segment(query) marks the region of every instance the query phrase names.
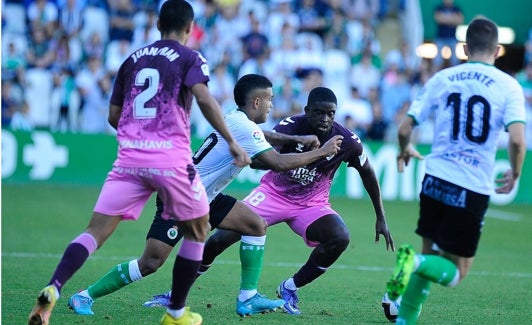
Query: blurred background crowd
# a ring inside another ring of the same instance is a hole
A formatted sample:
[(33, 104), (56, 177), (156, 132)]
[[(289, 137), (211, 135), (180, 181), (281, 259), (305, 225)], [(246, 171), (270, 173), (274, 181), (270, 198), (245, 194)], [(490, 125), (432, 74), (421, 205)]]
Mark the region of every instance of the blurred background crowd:
[[(416, 48), (423, 43), (423, 27), (418, 0), (189, 0), (196, 12), (196, 25), (188, 46), (198, 50), (207, 58), (211, 71), (210, 90), (226, 112), (235, 108), (232, 89), (237, 79), (244, 74), (257, 73), (267, 76), (274, 84), (274, 107), (264, 128), (270, 128), (284, 117), (303, 112), (308, 92), (316, 86), (325, 86), (334, 90), (338, 97), (336, 121), (353, 130), (364, 140), (395, 141), (396, 129), (413, 97), (428, 78), (439, 69), (460, 63), (461, 59), (452, 53), (446, 57), (422, 58), (416, 54)], [(151, 0), (4, 0), (2, 6), (2, 127), (17, 130), (47, 129), (56, 132), (99, 133), (114, 133), (107, 122), (108, 102), (116, 72), (123, 61), (132, 51), (161, 38), (156, 26), (158, 9), (163, 1)], [(451, 0), (443, 0), (434, 10), (434, 23), (438, 31), (433, 43), (441, 47), (447, 45), (452, 49), (456, 45), (455, 30), (458, 25), (467, 24), (459, 6)], [(522, 68), (510, 72), (519, 80), (527, 96), (529, 148), (532, 145), (532, 30), (525, 46)], [(211, 130), (197, 109), (193, 109), (193, 134), (202, 138)], [(418, 143), (432, 142), (431, 124), (427, 122), (416, 134)]]

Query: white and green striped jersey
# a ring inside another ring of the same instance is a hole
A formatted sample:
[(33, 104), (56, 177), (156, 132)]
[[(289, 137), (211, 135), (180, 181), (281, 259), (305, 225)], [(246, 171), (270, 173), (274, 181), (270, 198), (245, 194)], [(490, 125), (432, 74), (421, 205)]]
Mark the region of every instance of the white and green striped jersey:
[(525, 112), (524, 95), (521, 87), (515, 79), (494, 66), (478, 62), (469, 62), (439, 71), (428, 81), (412, 103), (408, 113), (419, 124), (432, 115), (434, 119), (434, 138), (431, 152), (426, 158), (426, 173), (438, 177), (475, 192), (487, 195), (493, 194), (494, 182), (493, 172), (499, 134), (509, 125), (516, 122), (525, 123), (526, 119)]

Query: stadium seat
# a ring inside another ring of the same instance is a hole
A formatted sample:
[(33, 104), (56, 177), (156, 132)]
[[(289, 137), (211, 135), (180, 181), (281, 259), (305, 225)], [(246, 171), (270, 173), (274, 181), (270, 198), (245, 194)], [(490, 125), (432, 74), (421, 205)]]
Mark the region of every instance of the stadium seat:
[(24, 6), (22, 4), (14, 3), (3, 3), (2, 14), (2, 18), (5, 19), (5, 26), (3, 27), (2, 34), (10, 34), (25, 35), (27, 30), (26, 21), (26, 15)]
[(96, 7), (89, 6), (84, 9), (83, 14), (83, 26), (81, 30), (80, 35), (83, 42), (88, 41), (90, 35), (94, 32), (98, 32), (101, 37), (103, 42), (107, 42), (109, 38), (109, 27), (110, 29), (109, 14), (105, 9)]

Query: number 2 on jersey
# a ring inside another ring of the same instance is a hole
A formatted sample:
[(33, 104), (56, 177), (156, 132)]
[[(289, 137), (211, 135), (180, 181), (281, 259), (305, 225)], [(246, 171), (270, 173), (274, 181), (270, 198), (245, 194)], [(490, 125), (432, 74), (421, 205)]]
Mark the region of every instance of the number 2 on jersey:
[(159, 85), (160, 78), (159, 71), (155, 69), (149, 68), (144, 68), (139, 71), (136, 76), (135, 81), (135, 86), (143, 86), (147, 83), (147, 88), (145, 89), (136, 96), (134, 100), (134, 113), (134, 118), (139, 119), (148, 119), (156, 117), (156, 107), (146, 107), (146, 103), (150, 100), (156, 95)]
[[(465, 130), (464, 134), (466, 139), (477, 144), (482, 144), (486, 142), (489, 134), (489, 122), (491, 110), (490, 104), (484, 97), (477, 95), (473, 95), (468, 100), (465, 107), (466, 111)], [(447, 107), (451, 107), (453, 110), (452, 136), (452, 141), (457, 141), (460, 133), (460, 128), (462, 124), (460, 120), (461, 116), (460, 112), (461, 104), (461, 93), (451, 93), (447, 99)], [(478, 124), (478, 128), (473, 127)], [(477, 128), (477, 132), (473, 131)]]

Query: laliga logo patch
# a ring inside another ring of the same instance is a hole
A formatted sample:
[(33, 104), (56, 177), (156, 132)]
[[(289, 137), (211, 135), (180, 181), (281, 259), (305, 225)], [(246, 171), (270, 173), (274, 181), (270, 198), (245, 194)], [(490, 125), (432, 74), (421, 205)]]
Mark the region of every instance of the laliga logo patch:
[(177, 226), (176, 228), (175, 226), (173, 227), (169, 229), (168, 228), (167, 234), (168, 238), (173, 240), (177, 238), (178, 234)]
[(258, 131), (253, 131), (252, 136), (253, 139), (256, 144), (257, 144), (261, 143), (265, 141), (264, 137), (262, 136), (262, 132)]

